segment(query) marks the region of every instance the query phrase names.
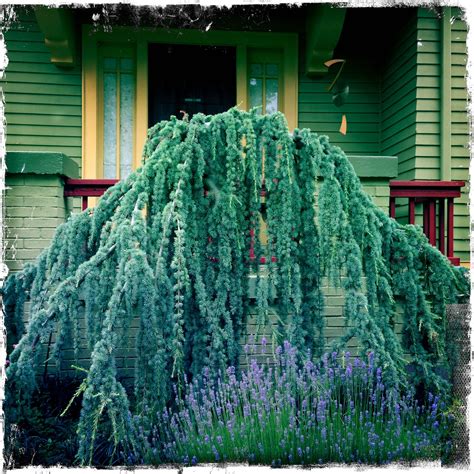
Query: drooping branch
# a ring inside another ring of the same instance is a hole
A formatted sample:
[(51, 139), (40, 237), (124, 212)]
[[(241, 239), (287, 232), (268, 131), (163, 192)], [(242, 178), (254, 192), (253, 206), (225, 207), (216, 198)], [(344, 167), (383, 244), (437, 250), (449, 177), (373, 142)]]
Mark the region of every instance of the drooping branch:
[[(40, 345), (55, 328), (59, 335), (50, 356), (58, 365), (68, 337), (73, 339), (76, 354), (79, 347), (78, 319), (84, 315), (91, 366), (86, 379), (78, 433), (80, 444), (79, 456), (84, 464), (91, 461), (100, 418), (107, 414), (121, 445), (132, 452), (138, 440), (130, 417), (135, 413), (157, 413), (169, 400), (174, 387), (186, 376), (195, 377), (207, 366), (212, 378), (239, 362), (241, 336), (246, 328), (250, 304), (256, 304), (258, 325), (267, 325), (273, 311), (279, 324), (275, 337), (288, 340), (301, 351), (321, 356), (325, 350), (323, 278), (343, 288), (345, 297), (344, 314), (348, 326), (334, 343), (334, 349), (343, 349), (351, 338), (357, 337), (362, 350), (375, 352), (392, 386), (421, 383), (431, 387), (446, 388), (438, 369), (448, 366), (444, 325), (446, 304), (469, 290), (463, 270), (456, 268), (430, 244), (417, 227), (400, 225), (375, 206), (364, 190), (344, 152), (310, 130), (296, 130), (290, 135), (283, 114), (263, 116), (233, 109), (215, 116), (195, 115), (189, 122), (172, 118), (149, 129), (142, 167), (106, 192), (95, 208), (76, 215), (58, 229), (50, 247), (31, 265), (9, 278), (3, 291), (11, 324), (20, 340), (10, 357), (8, 375), (11, 393), (26, 395), (33, 389)], [(117, 373), (117, 356), (133, 339), (128, 330), (134, 318), (138, 320), (133, 404)], [(395, 332), (396, 300), (403, 310), (403, 340)], [(256, 302), (249, 301), (248, 273), (256, 274)], [(27, 329), (21, 325), (25, 300), (32, 301)], [(415, 371), (411, 380), (405, 369), (404, 354), (410, 355)], [(267, 265), (264, 271), (259, 266), (263, 257)], [(259, 240), (264, 230), (268, 238)]]

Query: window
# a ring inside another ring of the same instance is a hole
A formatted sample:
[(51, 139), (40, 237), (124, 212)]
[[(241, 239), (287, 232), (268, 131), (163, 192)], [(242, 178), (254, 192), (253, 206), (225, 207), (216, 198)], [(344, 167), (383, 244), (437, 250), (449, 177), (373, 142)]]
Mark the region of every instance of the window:
[(283, 106), (282, 93), (283, 89), (282, 64), (282, 52), (274, 49), (251, 49), (248, 53), (248, 69), (249, 73), (248, 88), (248, 98), (249, 108), (257, 107), (261, 109), (261, 113), (269, 114), (283, 110)]
[[(174, 50), (188, 54), (205, 53), (208, 60), (225, 69), (220, 80), (233, 90), (228, 94), (219, 92), (219, 103), (229, 102), (246, 110), (257, 105), (265, 113), (271, 113), (277, 110), (285, 112), (290, 128), (297, 127), (297, 87), (298, 81), (297, 52), (297, 33), (278, 33), (211, 31), (204, 34), (196, 30), (153, 30), (118, 27), (111, 32), (93, 31), (92, 27), (85, 25), (83, 32), (83, 143), (82, 177), (87, 178), (123, 178), (140, 165), (142, 151), (149, 123), (153, 123), (160, 117), (162, 105), (155, 87), (164, 92), (172, 75), (160, 75), (160, 65), (155, 63), (163, 51)], [(214, 97), (206, 89), (206, 82), (203, 78), (210, 70), (202, 71), (207, 59), (201, 54), (202, 62), (193, 58), (194, 66), (184, 70), (187, 76), (185, 81), (180, 79), (184, 95), (168, 104), (168, 108), (183, 107), (193, 113), (199, 109), (200, 102), (213, 106)], [(200, 87), (194, 89), (193, 78), (201, 76)], [(204, 113), (214, 113), (210, 108)]]
[(126, 178), (133, 169), (134, 139), (133, 132), (135, 101), (135, 62), (132, 48), (109, 47), (100, 47), (99, 56), (99, 127), (101, 137), (98, 152), (102, 159), (102, 178), (117, 179)]

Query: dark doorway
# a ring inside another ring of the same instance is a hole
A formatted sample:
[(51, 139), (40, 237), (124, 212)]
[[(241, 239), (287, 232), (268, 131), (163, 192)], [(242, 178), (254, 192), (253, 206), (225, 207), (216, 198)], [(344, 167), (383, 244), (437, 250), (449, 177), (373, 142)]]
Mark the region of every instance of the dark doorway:
[(236, 105), (236, 52), (234, 47), (157, 44), (150, 44), (148, 65), (149, 73), (148, 87), (149, 113), (148, 121), (150, 126), (173, 115), (182, 118), (183, 114), (179, 111), (184, 111), (189, 114), (189, 119), (194, 113), (214, 114), (222, 112)]

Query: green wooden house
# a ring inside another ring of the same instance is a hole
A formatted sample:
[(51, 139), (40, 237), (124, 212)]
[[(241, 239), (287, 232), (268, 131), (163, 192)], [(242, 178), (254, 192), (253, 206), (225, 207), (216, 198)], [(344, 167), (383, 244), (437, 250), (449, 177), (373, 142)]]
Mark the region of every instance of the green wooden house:
[[(263, 113), (284, 111), (290, 128), (307, 128), (326, 136), (346, 152), (365, 188), (379, 207), (396, 214), (401, 221), (423, 224), (433, 243), (463, 265), (469, 266), (468, 172), (469, 144), (466, 80), (466, 24), (458, 8), (338, 8), (332, 5), (304, 5), (300, 6), (259, 6), (207, 9), (191, 7), (135, 8), (124, 5), (104, 8), (68, 7), (16, 7), (16, 18), (5, 32), (9, 63), (3, 81), (7, 127), (6, 258), (10, 271), (17, 271), (47, 246), (57, 226), (81, 208), (81, 200), (100, 195), (113, 181), (124, 177), (140, 165), (147, 129), (156, 122), (174, 115), (221, 112), (235, 105), (242, 108), (260, 107)], [(327, 288), (328, 337), (336, 335), (343, 324), (341, 293)], [(445, 236), (453, 231), (453, 241), (445, 243)]]
[[(458, 8), (339, 8), (329, 5), (235, 7), (229, 10), (168, 7), (164, 9), (111, 7), (107, 10), (86, 8), (16, 7), (16, 18), (5, 33), (9, 61), (3, 84), (6, 103), (7, 137), (7, 263), (13, 272), (32, 259), (47, 245), (55, 228), (74, 207), (73, 199), (63, 197), (65, 178), (119, 179), (139, 165), (147, 128), (157, 121), (181, 111), (215, 113), (236, 105), (243, 108), (261, 106), (263, 112), (284, 111), (290, 127), (306, 127), (329, 138), (349, 155), (356, 171), (376, 203), (388, 210), (391, 180), (467, 181), (454, 205), (454, 254), (464, 265), (469, 263), (467, 186), (469, 153), (466, 80), (466, 24)], [(407, 202), (397, 200), (397, 217), (407, 219)], [(416, 223), (422, 223), (421, 205), (416, 206)], [(332, 58), (346, 61), (327, 67), (324, 63)], [(345, 135), (339, 132), (344, 115), (348, 127)], [(327, 91), (342, 66), (337, 84)]]

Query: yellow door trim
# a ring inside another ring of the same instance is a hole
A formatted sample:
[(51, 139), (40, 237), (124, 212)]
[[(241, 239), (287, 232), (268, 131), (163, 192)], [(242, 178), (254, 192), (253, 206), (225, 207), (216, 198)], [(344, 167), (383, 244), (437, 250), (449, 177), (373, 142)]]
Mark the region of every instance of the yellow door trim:
[(248, 100), (247, 95), (248, 91), (247, 82), (247, 46), (243, 45), (237, 45), (236, 52), (236, 64), (237, 78), (236, 105), (243, 110), (247, 110), (248, 106)]
[(98, 173), (98, 141), (97, 132), (98, 112), (97, 61), (97, 42), (89, 35), (83, 35), (82, 50), (82, 86), (83, 90), (82, 119), (82, 176), (85, 178), (97, 178), (101, 176)]
[(98, 44), (126, 44), (135, 49), (136, 67), (136, 76), (134, 158), (134, 166), (139, 167), (142, 160), (142, 152), (148, 126), (148, 43), (162, 43), (200, 45), (236, 46), (236, 67), (237, 71), (236, 86), (236, 105), (243, 109), (247, 109), (247, 49), (252, 48), (277, 48), (283, 50), (284, 78), (283, 107), (290, 129), (297, 127), (298, 99), (298, 33), (277, 33), (230, 31), (213, 31), (205, 32), (194, 30), (162, 30), (147, 28), (137, 30), (132, 27), (114, 27), (112, 32), (95, 31), (91, 25), (83, 25), (83, 32), (83, 147), (82, 166), (84, 178), (102, 178), (102, 160), (99, 143), (102, 125), (99, 115), (100, 92), (98, 88)]
[(148, 43), (143, 39), (138, 39), (137, 44), (136, 62), (137, 68), (136, 86), (135, 135), (135, 148), (134, 165), (135, 169), (141, 165), (142, 157), (142, 151), (147, 137), (148, 123)]

